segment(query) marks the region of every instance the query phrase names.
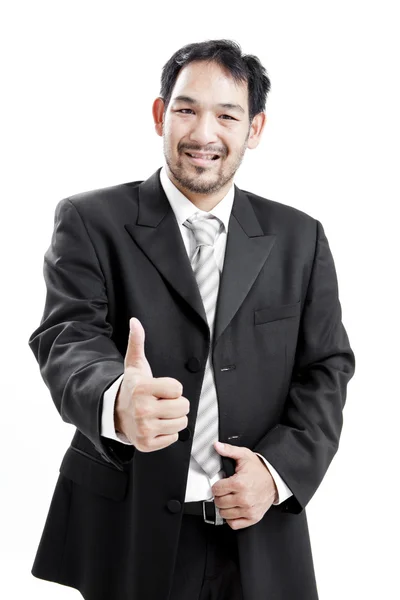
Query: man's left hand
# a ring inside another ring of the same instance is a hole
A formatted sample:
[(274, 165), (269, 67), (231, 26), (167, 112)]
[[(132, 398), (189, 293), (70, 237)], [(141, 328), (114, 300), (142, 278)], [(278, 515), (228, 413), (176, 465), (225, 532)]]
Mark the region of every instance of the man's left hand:
[(214, 483), (212, 490), (215, 504), (219, 509), (220, 514), (232, 529), (241, 529), (252, 525), (261, 520), (265, 513), (276, 500), (278, 496), (276, 485), (266, 465), (261, 460), (259, 456), (248, 448), (235, 446), (225, 443), (223, 448), (219, 448), (216, 442), (214, 446), (219, 455), (230, 457), (236, 460), (235, 474), (230, 477), (224, 478)]

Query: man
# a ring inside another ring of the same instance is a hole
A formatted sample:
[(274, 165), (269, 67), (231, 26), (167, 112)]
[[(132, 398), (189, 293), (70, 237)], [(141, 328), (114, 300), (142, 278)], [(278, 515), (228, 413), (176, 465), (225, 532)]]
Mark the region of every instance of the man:
[(318, 598), (305, 508), (322, 480), (338, 448), (347, 384), (355, 372), (355, 361), (342, 320), (334, 262), (321, 222), (299, 210), (239, 189), (232, 181), (247, 148), (257, 147), (265, 125), (265, 100), (271, 85), (265, 70), (255, 56), (243, 56), (238, 45), (225, 39), (187, 45), (176, 52), (163, 68), (160, 96), (153, 103), (155, 130), (163, 138), (165, 164), (148, 179), (85, 193), (61, 200), (56, 207), (54, 233), (43, 264), (47, 295), (43, 318), (28, 341), (62, 419), (77, 429), (65, 455), (32, 571), (34, 576), (77, 588), (86, 600), (266, 600), (313, 600)]

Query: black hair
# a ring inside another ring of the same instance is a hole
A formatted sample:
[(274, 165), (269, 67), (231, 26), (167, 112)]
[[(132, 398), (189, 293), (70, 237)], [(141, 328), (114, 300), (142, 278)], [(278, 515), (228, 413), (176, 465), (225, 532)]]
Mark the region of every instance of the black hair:
[(175, 52), (162, 68), (160, 97), (164, 100), (166, 110), (170, 101), (173, 89), (179, 73), (182, 68), (191, 62), (198, 61), (215, 62), (229, 71), (236, 83), (247, 82), (248, 90), (249, 119), (251, 123), (255, 115), (265, 110), (266, 98), (271, 86), (268, 74), (258, 58), (253, 55), (244, 55), (239, 44), (235, 41), (223, 39), (187, 44)]

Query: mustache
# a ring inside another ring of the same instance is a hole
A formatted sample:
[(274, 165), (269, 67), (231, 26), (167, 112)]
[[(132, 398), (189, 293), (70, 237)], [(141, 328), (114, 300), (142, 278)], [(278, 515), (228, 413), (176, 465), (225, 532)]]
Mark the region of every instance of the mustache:
[(226, 152), (225, 153), (225, 149), (213, 148), (207, 148), (191, 147), (184, 145), (186, 146), (181, 146), (180, 151), (194, 152), (194, 153), (198, 152), (202, 153), (217, 154), (220, 156), (224, 156)]

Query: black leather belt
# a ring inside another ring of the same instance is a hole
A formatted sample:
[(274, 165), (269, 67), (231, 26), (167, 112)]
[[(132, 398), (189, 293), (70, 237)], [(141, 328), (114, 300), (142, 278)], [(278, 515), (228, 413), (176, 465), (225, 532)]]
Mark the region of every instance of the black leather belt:
[(204, 522), (215, 525), (221, 525), (226, 524), (226, 520), (221, 517), (218, 508), (215, 504), (213, 498), (212, 500), (208, 500), (189, 502), (185, 502), (183, 512), (185, 514), (198, 515), (203, 517)]

